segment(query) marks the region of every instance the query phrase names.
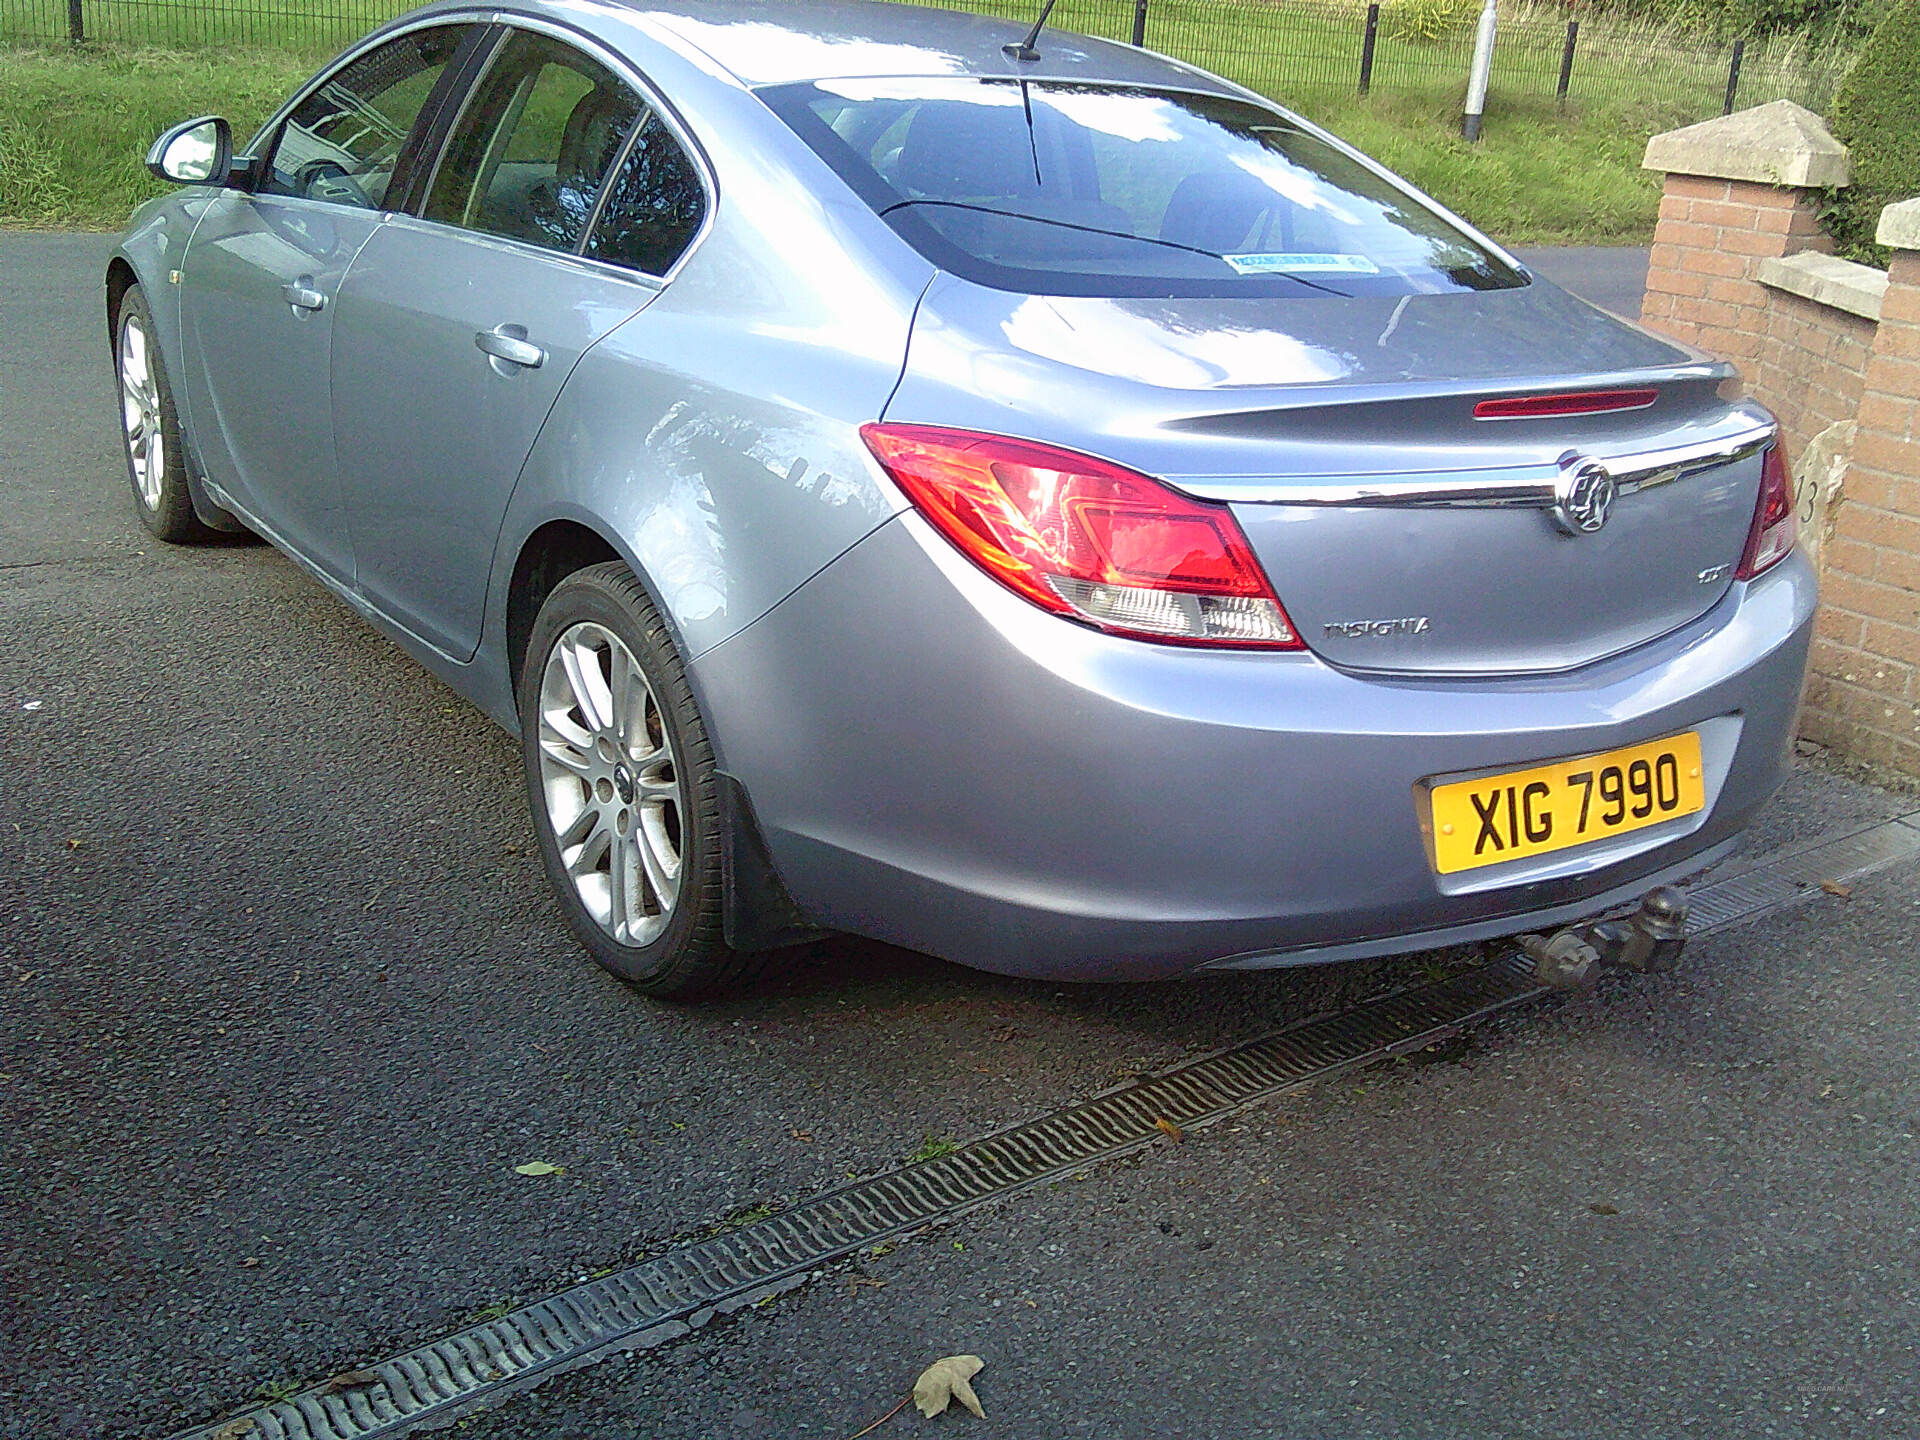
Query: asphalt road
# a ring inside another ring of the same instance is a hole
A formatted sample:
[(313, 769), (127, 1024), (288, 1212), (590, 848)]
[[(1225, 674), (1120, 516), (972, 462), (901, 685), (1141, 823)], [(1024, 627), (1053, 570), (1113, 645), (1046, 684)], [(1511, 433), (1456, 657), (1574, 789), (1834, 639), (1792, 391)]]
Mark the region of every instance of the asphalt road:
[[(780, 1205), (906, 1156), (930, 1137), (964, 1138), (1417, 974), (1431, 957), (1159, 987), (1065, 989), (993, 978), (877, 946), (837, 944), (761, 998), (700, 1010), (650, 1004), (593, 968), (564, 935), (530, 846), (513, 744), (265, 546), (159, 547), (137, 526), (118, 454), (97, 283), (107, 241), (0, 234), (0, 1148), (0, 1438), (157, 1436), (291, 1381), (319, 1379), (766, 1204)], [(1920, 1435), (1915, 1144), (1919, 874), (1909, 865), (1773, 922), (1696, 945), (1686, 972), (1513, 1016), (1434, 1063), (1373, 1072), (987, 1212), (655, 1350), (565, 1376), (461, 1432), (484, 1437), (848, 1436), (891, 1406), (931, 1358), (977, 1352), (988, 1421), (899, 1415), (885, 1431), (1017, 1436)], [(1802, 769), (1759, 827), (1759, 849), (1910, 808), (1905, 799)], [(566, 1174), (526, 1179), (511, 1167), (541, 1158)]]
[(1559, 248), (1517, 248), (1513, 254), (1540, 275), (1603, 308), (1637, 321), (1644, 292), (1650, 251), (1639, 247), (1563, 247)]

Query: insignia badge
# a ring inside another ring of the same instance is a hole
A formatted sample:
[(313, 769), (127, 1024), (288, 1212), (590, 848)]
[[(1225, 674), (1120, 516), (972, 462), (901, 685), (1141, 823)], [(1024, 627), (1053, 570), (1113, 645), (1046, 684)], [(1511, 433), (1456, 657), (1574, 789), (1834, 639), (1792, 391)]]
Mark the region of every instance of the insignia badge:
[(1556, 525), (1569, 536), (1599, 532), (1606, 524), (1618, 495), (1617, 484), (1604, 465), (1595, 458), (1575, 455), (1564, 461), (1555, 483), (1555, 500), (1550, 513)]
[(1352, 620), (1326, 623), (1323, 628), (1327, 638), (1359, 639), (1403, 635), (1419, 636), (1428, 633), (1432, 627), (1428, 616), (1412, 616), (1389, 619)]

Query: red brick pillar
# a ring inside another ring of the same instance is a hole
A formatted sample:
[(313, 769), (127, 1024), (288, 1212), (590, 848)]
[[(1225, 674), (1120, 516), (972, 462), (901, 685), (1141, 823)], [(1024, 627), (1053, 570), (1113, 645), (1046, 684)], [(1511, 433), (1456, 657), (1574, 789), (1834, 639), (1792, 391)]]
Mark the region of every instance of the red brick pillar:
[(1760, 262), (1811, 249), (1832, 250), (1819, 227), (1808, 195), (1812, 189), (1848, 183), (1849, 155), (1816, 114), (1783, 100), (1652, 137), (1643, 166), (1667, 174), (1642, 309), (1642, 323), (1739, 364), (1749, 375), (1764, 346), (1766, 294), (1754, 274)]
[(1887, 208), (1881, 218), (1878, 241), (1894, 249), (1888, 284), (1864, 379), (1858, 422), (1823, 578), (1822, 607), (1802, 722), (1803, 732), (1847, 755), (1920, 775), (1920, 568), (1920, 197)]

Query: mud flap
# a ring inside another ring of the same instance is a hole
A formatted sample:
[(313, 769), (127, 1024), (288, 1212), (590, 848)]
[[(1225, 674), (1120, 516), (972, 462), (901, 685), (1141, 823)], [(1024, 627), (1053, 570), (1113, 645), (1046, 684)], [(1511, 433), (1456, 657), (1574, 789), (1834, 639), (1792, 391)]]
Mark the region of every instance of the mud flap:
[(208, 492), (203, 478), (197, 474), (190, 457), (186, 468), (187, 487), (194, 515), (206, 527), (221, 533), (242, 534), (248, 533), (248, 527), (237, 517), (213, 500)]
[(729, 948), (744, 952), (762, 951), (807, 943), (833, 933), (812, 924), (799, 909), (780, 878), (759, 827), (748, 794), (737, 779), (721, 771), (716, 777), (720, 805), (723, 895), (723, 936)]

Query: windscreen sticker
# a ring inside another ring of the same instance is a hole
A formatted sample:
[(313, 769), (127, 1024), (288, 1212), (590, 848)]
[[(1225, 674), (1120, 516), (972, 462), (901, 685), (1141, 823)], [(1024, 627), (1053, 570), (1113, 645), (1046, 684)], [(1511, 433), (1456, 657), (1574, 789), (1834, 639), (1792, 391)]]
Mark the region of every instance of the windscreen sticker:
[(1223, 259), (1240, 274), (1249, 275), (1276, 273), (1325, 272), (1374, 275), (1379, 273), (1378, 265), (1364, 256), (1347, 254), (1279, 253), (1257, 253), (1253, 254), (1224, 255)]

